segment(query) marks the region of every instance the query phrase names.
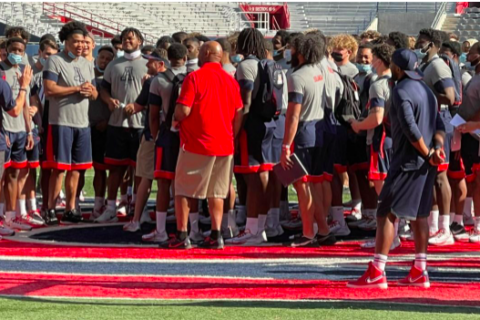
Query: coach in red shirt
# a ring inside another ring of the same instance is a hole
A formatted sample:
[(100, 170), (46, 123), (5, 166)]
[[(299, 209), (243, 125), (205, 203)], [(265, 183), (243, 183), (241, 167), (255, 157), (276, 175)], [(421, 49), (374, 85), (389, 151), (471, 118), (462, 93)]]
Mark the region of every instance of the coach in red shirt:
[(204, 44), (201, 48), (199, 58), (200, 69), (190, 74), (185, 78), (177, 103), (173, 122), (179, 122), (181, 145), (176, 171), (175, 188), (175, 208), (177, 220), (177, 236), (169, 242), (169, 248), (191, 248), (187, 233), (187, 225), (189, 209), (189, 199), (208, 199), (212, 222), (212, 229), (211, 234), (199, 247), (223, 249), (223, 240), (220, 231), (224, 200), (228, 195), (233, 172), (234, 139), (239, 131), (241, 126), (243, 113), (243, 105), (238, 84), (228, 73), (224, 71), (220, 63), (223, 55), (222, 49), (219, 43), (211, 41)]

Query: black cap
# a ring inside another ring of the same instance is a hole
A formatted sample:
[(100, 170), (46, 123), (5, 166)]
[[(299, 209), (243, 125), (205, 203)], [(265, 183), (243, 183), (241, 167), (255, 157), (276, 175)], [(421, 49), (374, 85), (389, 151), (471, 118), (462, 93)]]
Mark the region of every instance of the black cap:
[(423, 76), (418, 69), (418, 61), (417, 56), (412, 50), (402, 48), (395, 51), (392, 56), (392, 62), (405, 72), (408, 77), (415, 80), (422, 80)]

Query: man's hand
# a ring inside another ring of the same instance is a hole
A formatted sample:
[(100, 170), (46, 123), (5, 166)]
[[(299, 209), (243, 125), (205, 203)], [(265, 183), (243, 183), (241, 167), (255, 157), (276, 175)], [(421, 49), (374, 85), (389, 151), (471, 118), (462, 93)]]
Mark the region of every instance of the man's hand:
[(98, 123), (97, 123), (95, 127), (99, 132), (103, 132), (107, 129), (108, 123), (108, 121), (102, 121)]
[(34, 146), (33, 134), (32, 136), (32, 134), (28, 134), (27, 136), (26, 147), (25, 145), (26, 150), (32, 150)]
[(293, 164), (293, 163), (290, 158), (291, 152), (289, 148), (282, 148), (282, 152), (280, 161), (282, 166), (284, 170), (288, 170), (292, 168)]
[(9, 149), (11, 147), (11, 143), (8, 135), (6, 133), (5, 135), (5, 139), (6, 145)]
[(442, 147), (441, 149), (434, 150), (432, 155), (430, 158), (429, 163), (433, 166), (438, 166), (444, 163), (445, 161), (445, 152)]
[(477, 122), (470, 121), (457, 127), (456, 130), (457, 130), (462, 133), (470, 133), (480, 128), (480, 123), (478, 122)]
[(38, 112), (38, 108), (34, 106), (30, 106), (29, 109), (29, 113), (31, 117), (34, 117), (37, 112)]
[(142, 85), (142, 87), (146, 80), (147, 80), (152, 77), (150, 76), (152, 75), (147, 74), (145, 75), (144, 75), (141, 81)]
[(117, 99), (110, 99), (108, 105), (109, 110), (112, 112), (116, 109), (120, 107), (120, 101)]
[(358, 120), (352, 119), (350, 121), (351, 127), (354, 132), (358, 134), (361, 130), (360, 131), (359, 126), (360, 122)]
[(25, 89), (29, 87), (33, 74), (33, 73), (32, 69), (30, 65), (26, 65), (21, 76), (18, 77), (18, 74), (17, 77), (18, 81), (20, 85), (20, 87)]
[(125, 113), (130, 116), (131, 114), (132, 116), (135, 112), (135, 107), (134, 103), (129, 103), (131, 104), (126, 105), (124, 109)]
[(86, 82), (80, 86), (81, 90), (80, 89), (80, 94), (84, 97), (88, 98), (92, 97), (94, 90), (94, 88), (92, 84), (88, 82)]

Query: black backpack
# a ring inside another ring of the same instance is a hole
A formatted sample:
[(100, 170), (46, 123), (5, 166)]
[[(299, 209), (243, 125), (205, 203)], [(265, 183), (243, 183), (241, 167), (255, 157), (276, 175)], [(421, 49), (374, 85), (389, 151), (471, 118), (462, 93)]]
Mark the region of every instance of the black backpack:
[(266, 59), (260, 60), (253, 57), (249, 59), (253, 59), (258, 60), (258, 72), (257, 77), (259, 77), (260, 83), (258, 92), (252, 101), (250, 109), (253, 114), (255, 114), (265, 121), (269, 121), (282, 113), (283, 100), (284, 80), (284, 76), (282, 67), (274, 61)]
[(340, 77), (342, 81), (344, 89), (342, 94), (336, 107), (334, 111), (334, 115), (337, 120), (340, 124), (349, 128), (351, 127), (349, 121), (351, 119), (358, 119), (361, 114), (360, 102), (359, 93), (359, 88), (354, 79), (348, 76), (335, 71)]
[(176, 75), (170, 70), (172, 69), (168, 69), (163, 73), (172, 84), (173, 85), (170, 97), (167, 114), (165, 118), (165, 123), (168, 129), (171, 127), (174, 114), (177, 100), (180, 94), (182, 84), (187, 75), (188, 74), (180, 73)]

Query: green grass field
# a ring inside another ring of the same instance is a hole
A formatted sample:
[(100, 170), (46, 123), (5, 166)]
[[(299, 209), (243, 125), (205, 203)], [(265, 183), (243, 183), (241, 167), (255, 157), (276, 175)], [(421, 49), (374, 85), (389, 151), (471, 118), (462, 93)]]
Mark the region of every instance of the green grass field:
[(108, 320), (137, 319), (147, 320), (151, 319), (160, 320), (164, 319), (187, 320), (194, 319), (263, 320), (298, 319), (303, 320), (312, 319), (319, 320), (323, 319), (328, 320), (371, 320), (375, 319), (410, 320), (444, 319), (457, 320), (480, 319), (480, 309), (457, 307), (425, 306), (398, 304), (389, 304), (346, 302), (258, 302), (226, 301), (222, 302), (206, 301), (159, 301), (111, 300), (55, 299), (0, 298), (0, 312), (2, 319), (23, 320), (94, 320), (103, 319)]

